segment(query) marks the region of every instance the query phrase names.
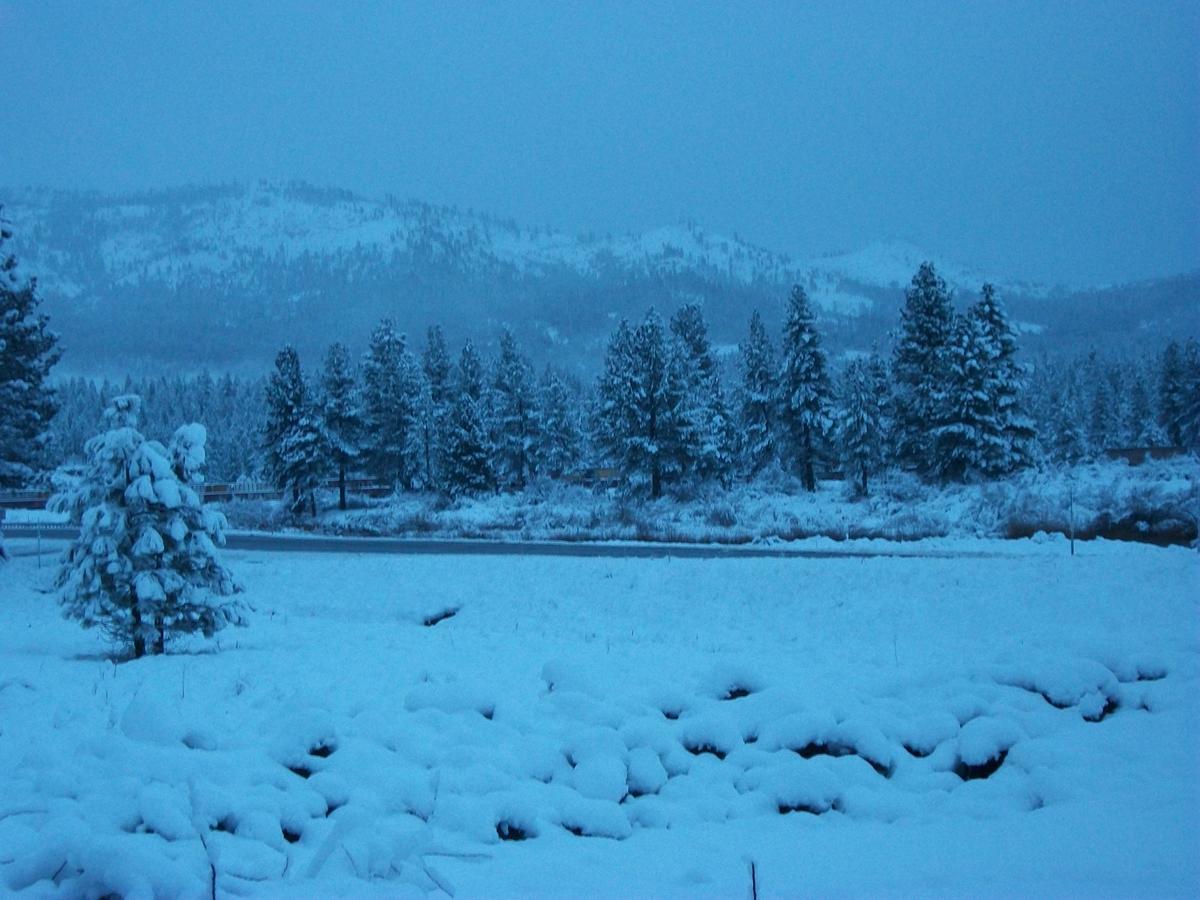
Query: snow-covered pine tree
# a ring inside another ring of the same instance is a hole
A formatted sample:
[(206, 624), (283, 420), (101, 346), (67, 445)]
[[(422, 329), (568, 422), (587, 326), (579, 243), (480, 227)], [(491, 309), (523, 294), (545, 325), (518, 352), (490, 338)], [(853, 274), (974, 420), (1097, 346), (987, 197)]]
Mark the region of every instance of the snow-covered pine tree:
[(933, 474), (944, 480), (965, 480), (986, 476), (993, 461), (1003, 455), (1005, 438), (995, 401), (997, 385), (991, 369), (991, 346), (981, 317), (969, 314), (956, 318), (945, 362), (945, 375), (943, 398), (935, 420), (938, 424), (932, 430), (935, 467)]
[(776, 365), (773, 347), (759, 313), (756, 309), (751, 316), (748, 337), (740, 345), (740, 364), (742, 380), (740, 391), (740, 446), (742, 466), (749, 475), (755, 476), (777, 458), (775, 427), (775, 415), (777, 403)]
[(1096, 354), (1091, 353), (1084, 367), (1087, 384), (1091, 391), (1090, 400), (1087, 410), (1087, 433), (1090, 457), (1096, 459), (1103, 456), (1104, 451), (1125, 444), (1121, 439), (1121, 425), (1118, 399), (1122, 389), (1119, 370), (1104, 363)]
[(541, 379), (539, 394), (540, 408), (539, 414), (541, 426), (538, 433), (535, 454), (539, 471), (557, 478), (569, 472), (579, 464), (582, 452), (582, 437), (576, 399), (561, 377), (548, 366)]
[(472, 342), (468, 339), (460, 356), (454, 396), (446, 427), (442, 480), (443, 489), (452, 496), (486, 492), (495, 486), (495, 478), (492, 463), (494, 451), (490, 441), (484, 409), (484, 393), (485, 389), (482, 364)]
[(410, 449), (410, 431), (413, 427), (414, 399), (408, 392), (411, 388), (405, 373), (405, 337), (396, 332), (392, 319), (383, 319), (372, 333), (368, 350), (362, 364), (362, 401), (365, 436), (363, 444), (363, 461), (368, 471), (376, 478), (399, 487), (409, 487), (408, 456)]
[(727, 485), (732, 478), (734, 465), (734, 430), (721, 383), (719, 368), (713, 353), (701, 307), (693, 302), (679, 308), (670, 323), (674, 346), (673, 352), (679, 360), (684, 383), (684, 402), (680, 413), (683, 424), (681, 466), (702, 483), (713, 479)]
[(879, 393), (878, 376), (881, 362), (876, 358), (871, 360), (855, 359), (848, 364), (841, 378), (836, 433), (845, 475), (853, 479), (858, 496), (867, 496), (869, 488), (869, 480), (883, 467), (884, 396)]
[(425, 465), (425, 450), (421, 425), (422, 405), (427, 388), (426, 381), (420, 360), (410, 351), (405, 348), (400, 357), (400, 384), (405, 424), (402, 454), (402, 486), (407, 489), (427, 487), (430, 481)]
[(328, 348), (321, 379), (320, 408), (325, 440), (331, 462), (338, 469), (339, 509), (346, 510), (346, 475), (349, 468), (355, 465), (359, 458), (363, 424), (360, 398), (349, 351), (344, 344), (334, 343)]
[(68, 513), (80, 532), (64, 556), (56, 581), (65, 617), (80, 621), (85, 628), (97, 627), (131, 651), (134, 657), (163, 652), (169, 638), (196, 633), (209, 637), (229, 624), (245, 624), (246, 605), (232, 596), (238, 589), (231, 575), (218, 558), (216, 547), (224, 542), (225, 517), (202, 505), (199, 488), (204, 461), (205, 429), (196, 423), (178, 428), (169, 447), (145, 439), (136, 426), (141, 400), (135, 396), (116, 397), (105, 414), (108, 430), (87, 442), (87, 467), (77, 487), (52, 499), (52, 508)]
[(1178, 342), (1171, 340), (1164, 349), (1159, 359), (1159, 388), (1158, 393), (1159, 421), (1171, 445), (1181, 447), (1184, 443), (1181, 428), (1186, 397), (1187, 383), (1183, 353)]
[(1182, 356), (1182, 398), (1177, 419), (1179, 435), (1183, 446), (1194, 453), (1200, 452), (1200, 342), (1190, 338), (1184, 346)]
[(1078, 379), (1078, 365), (1072, 364), (1065, 368), (1061, 377), (1061, 387), (1052, 393), (1052, 428), (1048, 449), (1052, 457), (1059, 462), (1073, 464), (1084, 458), (1088, 452), (1088, 442), (1082, 400), (1082, 393)]
[(948, 349), (953, 331), (954, 317), (951, 296), (943, 280), (938, 276), (931, 262), (921, 264), (905, 294), (905, 303), (901, 313), (901, 331), (894, 349), (892, 371), (895, 388), (893, 400), (893, 425), (897, 463), (924, 476), (938, 469), (931, 426), (935, 423), (943, 398)]
[(633, 486), (649, 485), (651, 498), (661, 497), (663, 485), (683, 474), (685, 459), (685, 422), (681, 413), (685, 402), (686, 384), (679, 355), (671, 352), (662, 318), (652, 308), (638, 327), (632, 330), (623, 320), (610, 341), (604, 372), (597, 386), (597, 409), (596, 444), (606, 459), (616, 465)]
[(779, 397), (778, 417), (780, 430), (785, 440), (787, 453), (794, 469), (800, 476), (805, 489), (811, 492), (816, 490), (815, 465), (825, 450), (832, 424), (832, 394), (825, 355), (822, 349), (813, 311), (803, 287), (795, 284), (790, 294), (781, 350), (781, 368), (778, 381)]
[(605, 461), (624, 469), (627, 456), (626, 443), (637, 427), (637, 409), (635, 395), (634, 331), (627, 320), (621, 319), (608, 341), (604, 370), (597, 380), (594, 396), (591, 427), (593, 443)]
[(1000, 433), (983, 438), (986, 457), (984, 472), (991, 477), (1001, 477), (1032, 464), (1036, 434), (1033, 423), (1023, 409), (1024, 371), (1016, 359), (1017, 345), (1015, 334), (992, 284), (984, 283), (980, 299), (968, 313), (979, 321), (985, 343), (986, 380), (992, 393), (989, 401), (994, 408), (994, 418)]
[(48, 317), (38, 311), (40, 303), (36, 290), (36, 279), (21, 280), (18, 275), (16, 258), (4, 250), (4, 245), (13, 234), (0, 217), (0, 487), (18, 487), (28, 482), (43, 463), (43, 446), (57, 407), (48, 379), (50, 371), (61, 355), (57, 347), (57, 335), (49, 329)]
[(1124, 430), (1126, 434), (1130, 436), (1132, 445), (1140, 447), (1161, 447), (1167, 445), (1167, 437), (1159, 423), (1157, 413), (1153, 406), (1152, 392), (1142, 371), (1138, 370), (1133, 373), (1129, 389), (1129, 398), (1127, 408), (1127, 419)]
[(436, 488), (441, 485), (442, 459), (442, 449), (445, 426), (453, 395), (452, 365), (441, 328), (435, 325), (428, 328), (426, 345), (422, 357), (422, 366), (428, 390), (428, 402), (421, 407), (422, 412), (419, 422), (422, 450), (428, 486)]
[(540, 426), (539, 411), (534, 390), (532, 367), (521, 353), (510, 330), (506, 328), (501, 334), (500, 354), (496, 364), (493, 385), (493, 414), (496, 450), (496, 475), (501, 486), (521, 491), (534, 473), (535, 449)]
[(893, 385), (888, 363), (873, 349), (867, 361), (868, 376), (878, 401), (880, 415), (879, 436), (881, 458), (881, 470), (886, 469), (894, 463)]
[(292, 514), (302, 514), (306, 509), (316, 515), (316, 492), (328, 464), (328, 453), (323, 437), (323, 427), (320, 413), (310, 396), (302, 374), (299, 357), (294, 348), (287, 346), (276, 356), (275, 368), (266, 386), (267, 421), (264, 430), (264, 468), (277, 486), (288, 498)]

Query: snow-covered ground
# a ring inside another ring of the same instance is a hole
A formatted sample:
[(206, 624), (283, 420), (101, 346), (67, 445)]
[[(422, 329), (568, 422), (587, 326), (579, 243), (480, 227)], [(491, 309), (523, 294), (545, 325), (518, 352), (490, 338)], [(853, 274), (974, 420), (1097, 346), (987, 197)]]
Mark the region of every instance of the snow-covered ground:
[(210, 897), (215, 875), (217, 896), (399, 896), (454, 891), (457, 896), (748, 896), (752, 860), (761, 895), (1195, 895), (1200, 882), (1195, 836), (1200, 825), (1200, 556), (1194, 551), (1095, 541), (1071, 557), (1064, 539), (985, 543), (991, 557), (966, 559), (654, 560), (228, 553), (256, 611), (249, 627), (160, 657), (113, 665), (102, 637), (61, 620), (27, 540), (10, 540), (15, 559), (0, 569), (0, 886), (38, 896)]

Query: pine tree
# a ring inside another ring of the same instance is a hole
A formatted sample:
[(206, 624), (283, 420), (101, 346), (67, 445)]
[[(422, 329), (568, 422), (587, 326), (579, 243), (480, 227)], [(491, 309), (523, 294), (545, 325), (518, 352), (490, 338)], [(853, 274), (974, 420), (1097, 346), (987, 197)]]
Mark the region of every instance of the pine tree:
[(299, 357), (294, 348), (287, 346), (276, 357), (276, 370), (267, 383), (266, 394), (268, 416), (264, 430), (264, 468), (282, 492), (290, 498), (290, 509), (294, 515), (309, 510), (316, 513), (316, 493), (328, 460), (320, 414), (309, 395), (301, 370)]
[(331, 462), (338, 468), (339, 509), (346, 510), (346, 471), (359, 460), (363, 426), (359, 394), (348, 349), (342, 343), (334, 343), (328, 349), (322, 375), (320, 405), (325, 440)]
[(1075, 464), (1088, 454), (1088, 441), (1084, 420), (1082, 393), (1078, 380), (1077, 365), (1071, 365), (1063, 375), (1061, 388), (1052, 396), (1053, 431), (1051, 437), (1050, 451), (1054, 458), (1061, 462)]
[(1185, 345), (1182, 355), (1182, 395), (1177, 418), (1179, 437), (1183, 446), (1193, 452), (1200, 452), (1200, 344), (1194, 339), (1189, 339)]
[(485, 492), (494, 488), (495, 480), (492, 464), (493, 452), (484, 411), (485, 393), (482, 364), (472, 343), (468, 339), (460, 356), (454, 397), (447, 421), (444, 458), (443, 489), (452, 496)]
[(794, 285), (790, 296), (782, 344), (782, 361), (779, 379), (779, 426), (786, 440), (787, 452), (807, 491), (816, 491), (815, 464), (823, 451), (832, 426), (831, 407), (832, 397), (825, 356), (815, 324), (815, 317), (804, 289), (799, 285)]
[(953, 331), (954, 317), (951, 297), (943, 280), (937, 275), (932, 263), (926, 262), (920, 266), (905, 294), (905, 304), (901, 313), (901, 332), (894, 350), (892, 371), (895, 388), (893, 403), (893, 422), (897, 459), (900, 464), (923, 475), (933, 473), (938, 466), (930, 426), (936, 422), (943, 402), (948, 350)]
[(868, 360), (856, 359), (848, 364), (841, 379), (840, 402), (838, 409), (837, 438), (846, 475), (853, 478), (858, 495), (867, 496), (869, 488), (869, 479), (882, 468), (884, 459), (884, 420), (883, 397), (879, 392), (878, 374), (882, 367), (877, 359)]
[(1125, 431), (1130, 437), (1130, 444), (1141, 447), (1160, 447), (1167, 445), (1167, 438), (1158, 421), (1158, 416), (1153, 407), (1152, 395), (1146, 380), (1141, 372), (1136, 372), (1132, 378), (1129, 393)]
[(1182, 446), (1184, 442), (1181, 428), (1186, 397), (1186, 376), (1183, 355), (1179, 343), (1173, 340), (1166, 345), (1161, 355), (1159, 365), (1160, 370), (1158, 395), (1160, 422), (1168, 440), (1174, 446)]
[(775, 439), (775, 415), (777, 400), (776, 365), (773, 347), (757, 309), (751, 316), (748, 338), (740, 344), (742, 382), (740, 396), (741, 453), (743, 465), (751, 476), (756, 475), (777, 458)]
[(636, 330), (623, 321), (610, 341), (604, 373), (597, 386), (598, 404), (595, 440), (600, 451), (623, 472), (632, 485), (649, 484), (651, 498), (661, 497), (664, 483), (677, 479), (684, 472), (686, 436), (682, 412), (685, 401), (686, 384), (680, 357), (670, 351), (661, 317), (652, 308)]
[(40, 301), (36, 292), (36, 279), (28, 279), (23, 285), (16, 271), (17, 263), (13, 255), (4, 253), (4, 244), (13, 235), (0, 218), (0, 487), (19, 487), (26, 483), (42, 465), (44, 443), (57, 407), (53, 391), (48, 383), (49, 372), (61, 356), (57, 348), (57, 335), (48, 328), (48, 317), (38, 311)]
[(536, 452), (537, 465), (540, 471), (557, 478), (570, 471), (578, 465), (582, 452), (582, 437), (575, 400), (567, 386), (559, 375), (547, 367), (540, 384), (540, 417), (541, 427), (538, 433)]
[(727, 485), (732, 475), (734, 431), (720, 379), (719, 369), (711, 347), (703, 314), (699, 304), (691, 303), (681, 307), (672, 318), (670, 327), (674, 340), (673, 354), (678, 358), (684, 384), (684, 399), (680, 413), (683, 423), (681, 467), (700, 481), (717, 480)]
[(943, 399), (936, 418), (937, 425), (932, 429), (935, 474), (944, 480), (966, 480), (988, 474), (992, 463), (1003, 455), (1005, 439), (995, 400), (997, 385), (990, 366), (991, 348), (981, 317), (969, 314), (957, 318), (945, 360), (945, 378)]
[(502, 331), (500, 355), (497, 361), (493, 386), (496, 458), (497, 476), (502, 486), (521, 491), (534, 473), (534, 451), (539, 429), (539, 412), (534, 394), (532, 366), (521, 354), (510, 330)]
[(372, 333), (369, 348), (362, 365), (362, 402), (365, 433), (363, 460), (368, 471), (376, 478), (399, 487), (409, 487), (410, 432), (414, 427), (415, 405), (410, 376), (406, 375), (406, 355), (405, 338), (396, 332), (393, 321), (385, 318)]
[(994, 409), (994, 420), (997, 433), (981, 436), (980, 441), (985, 453), (983, 472), (990, 477), (1004, 476), (1032, 464), (1036, 432), (1032, 422), (1022, 409), (1022, 396), (1024, 392), (1024, 372), (1016, 359), (1017, 345), (1015, 334), (992, 285), (984, 283), (980, 301), (971, 308), (969, 315), (978, 321), (984, 344), (985, 379), (990, 393), (988, 401)]
[(100, 627), (109, 637), (131, 648), (134, 657), (164, 652), (168, 638), (197, 632), (209, 637), (228, 624), (244, 624), (246, 606), (230, 597), (238, 590), (229, 571), (221, 564), (215, 548), (224, 541), (225, 517), (201, 504), (200, 489), (206, 435), (203, 426), (193, 424), (178, 429), (169, 447), (145, 439), (136, 427), (141, 400), (134, 395), (115, 398), (105, 415), (109, 430), (87, 442), (88, 464), (80, 484), (71, 491), (53, 498), (53, 508), (68, 513), (80, 532), (65, 555), (56, 580), (65, 616), (80, 621), (85, 628)]
[(442, 450), (445, 429), (453, 392), (452, 377), (452, 366), (440, 326), (431, 326), (427, 332), (427, 342), (422, 357), (422, 366), (428, 390), (427, 403), (423, 404), (419, 424), (424, 462), (429, 486), (436, 487), (441, 484)]
[(1090, 401), (1087, 411), (1087, 433), (1090, 457), (1094, 459), (1101, 457), (1105, 451), (1125, 443), (1120, 440), (1120, 422), (1118, 399), (1120, 391), (1119, 376), (1111, 370), (1093, 353), (1089, 358), (1085, 371), (1091, 392)]

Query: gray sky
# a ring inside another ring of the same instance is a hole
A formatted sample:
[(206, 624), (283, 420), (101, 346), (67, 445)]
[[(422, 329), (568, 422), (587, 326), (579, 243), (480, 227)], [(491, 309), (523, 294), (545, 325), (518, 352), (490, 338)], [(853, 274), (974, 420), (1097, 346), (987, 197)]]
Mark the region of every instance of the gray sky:
[(0, 0), (0, 94), (6, 123), (0, 134), (0, 183), (115, 189), (219, 181), (293, 178), (482, 209), (522, 221), (572, 229), (637, 230), (687, 219), (798, 255), (853, 248), (878, 238), (902, 238), (1002, 276), (1104, 283), (1200, 268), (1200, 3), (1148, 0), (1132, 3), (655, 3), (651, 2), (410, 4), (353, 2), (65, 2)]

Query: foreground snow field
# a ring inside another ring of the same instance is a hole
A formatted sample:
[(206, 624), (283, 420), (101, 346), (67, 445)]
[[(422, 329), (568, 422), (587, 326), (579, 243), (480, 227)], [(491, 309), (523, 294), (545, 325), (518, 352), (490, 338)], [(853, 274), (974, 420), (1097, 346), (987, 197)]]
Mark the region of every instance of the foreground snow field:
[(1200, 557), (1193, 551), (1093, 542), (1072, 558), (1062, 540), (963, 543), (996, 555), (970, 559), (656, 560), (232, 553), (225, 555), (256, 609), (250, 626), (163, 657), (113, 665), (102, 637), (62, 620), (26, 542), (13, 540), (14, 560), (0, 569), (0, 888), (39, 896), (209, 897), (218, 896), (425, 895), (748, 896), (752, 860), (760, 894), (1194, 895), (1200, 885), (1195, 836), (1200, 823)]

